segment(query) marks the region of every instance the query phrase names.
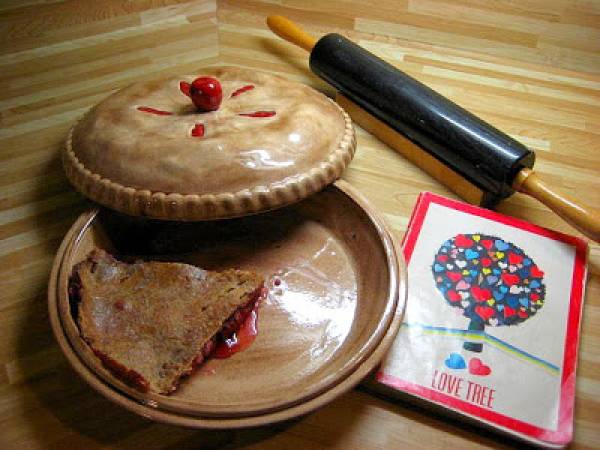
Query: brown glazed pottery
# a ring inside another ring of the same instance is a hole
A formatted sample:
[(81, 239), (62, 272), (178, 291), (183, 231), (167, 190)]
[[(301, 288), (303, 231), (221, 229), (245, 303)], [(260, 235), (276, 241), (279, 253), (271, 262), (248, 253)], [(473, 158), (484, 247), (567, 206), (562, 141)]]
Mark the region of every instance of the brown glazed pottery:
[[(320, 192), (292, 205), (270, 212), (241, 218), (206, 222), (171, 222), (134, 218), (109, 210), (92, 210), (81, 215), (66, 236), (55, 259), (49, 287), (49, 310), (52, 327), (61, 348), (75, 370), (98, 392), (131, 411), (160, 422), (199, 428), (225, 428), (260, 425), (291, 418), (312, 411), (352, 388), (374, 369), (390, 346), (399, 328), (406, 299), (406, 272), (399, 251), (385, 224), (368, 203), (347, 183), (338, 181)], [(181, 385), (173, 395), (143, 394), (118, 381), (105, 369), (80, 337), (76, 322), (76, 309), (69, 303), (68, 282), (73, 266), (84, 258), (93, 247), (103, 248), (125, 260), (142, 259), (181, 261), (212, 270), (231, 267), (254, 270), (265, 274), (269, 293), (258, 310), (258, 336), (249, 348), (226, 359), (211, 359)]]

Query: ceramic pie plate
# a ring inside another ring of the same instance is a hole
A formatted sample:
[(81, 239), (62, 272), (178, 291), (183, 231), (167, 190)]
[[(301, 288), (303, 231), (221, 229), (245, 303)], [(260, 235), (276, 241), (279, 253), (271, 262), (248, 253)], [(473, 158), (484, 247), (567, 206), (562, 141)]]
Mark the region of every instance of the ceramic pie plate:
[[(385, 224), (353, 188), (342, 180), (294, 205), (263, 214), (225, 221), (182, 223), (134, 219), (109, 210), (93, 210), (83, 214), (67, 234), (56, 257), (49, 286), (49, 310), (53, 330), (62, 350), (75, 370), (98, 392), (129, 410), (158, 421), (197, 428), (225, 428), (260, 425), (296, 417), (320, 407), (353, 387), (375, 368), (391, 344), (400, 326), (406, 298), (406, 272), (399, 251)], [(210, 359), (172, 395), (143, 394), (117, 380), (101, 365), (80, 337), (68, 296), (68, 279), (72, 269), (95, 245), (122, 256), (188, 262), (210, 270), (231, 267), (256, 270), (266, 275), (269, 294), (259, 308), (257, 337), (250, 347), (226, 359)]]

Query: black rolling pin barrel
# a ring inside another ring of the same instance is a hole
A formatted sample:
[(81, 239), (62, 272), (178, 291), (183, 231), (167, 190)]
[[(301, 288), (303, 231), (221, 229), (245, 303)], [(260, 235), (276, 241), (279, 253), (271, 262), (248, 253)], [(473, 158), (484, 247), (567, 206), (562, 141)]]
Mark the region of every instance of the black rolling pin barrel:
[(418, 145), (488, 194), (488, 202), (492, 203), (513, 194), (512, 183), (517, 173), (525, 167), (532, 168), (536, 155), (523, 145), (447, 99), (408, 75), (382, 60), (339, 34), (329, 34), (318, 40), (310, 55), (310, 69), (355, 103)]

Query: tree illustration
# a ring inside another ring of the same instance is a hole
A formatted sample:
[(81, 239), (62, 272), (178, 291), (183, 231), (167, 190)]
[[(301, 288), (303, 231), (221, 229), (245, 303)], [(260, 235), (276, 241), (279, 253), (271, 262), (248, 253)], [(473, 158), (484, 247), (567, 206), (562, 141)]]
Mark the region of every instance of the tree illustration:
[[(483, 331), (486, 325), (494, 326), (517, 325), (536, 314), (544, 303), (546, 288), (543, 281), (544, 273), (526, 253), (519, 247), (498, 237), (481, 234), (459, 234), (444, 242), (436, 254), (431, 268), (437, 288), (451, 306), (461, 308), (464, 316), (470, 319), (469, 330)], [(481, 353), (482, 343), (464, 342), (464, 349)]]

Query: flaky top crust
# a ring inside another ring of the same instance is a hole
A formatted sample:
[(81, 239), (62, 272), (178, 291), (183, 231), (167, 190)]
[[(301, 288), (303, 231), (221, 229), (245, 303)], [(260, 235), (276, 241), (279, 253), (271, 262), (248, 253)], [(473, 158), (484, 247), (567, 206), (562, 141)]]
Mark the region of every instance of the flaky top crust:
[[(275, 208), (298, 200), (317, 191), (339, 177), (353, 156), (355, 145), (354, 131), (349, 117), (337, 104), (311, 88), (273, 75), (237, 68), (212, 68), (195, 75), (138, 83), (115, 93), (88, 112), (69, 134), (63, 160), (67, 174), (76, 187), (93, 199), (105, 205), (130, 214), (182, 220), (195, 220), (230, 217)], [(212, 76), (220, 80), (223, 90), (223, 102), (216, 112), (198, 113), (190, 100), (180, 89), (180, 82), (191, 82), (198, 76)], [(205, 134), (200, 137), (191, 135), (196, 124), (203, 124)], [(140, 111), (140, 107), (173, 113), (161, 115)], [(265, 117), (244, 115), (264, 111), (275, 113)], [(250, 85), (254, 88), (232, 96), (239, 89)]]

